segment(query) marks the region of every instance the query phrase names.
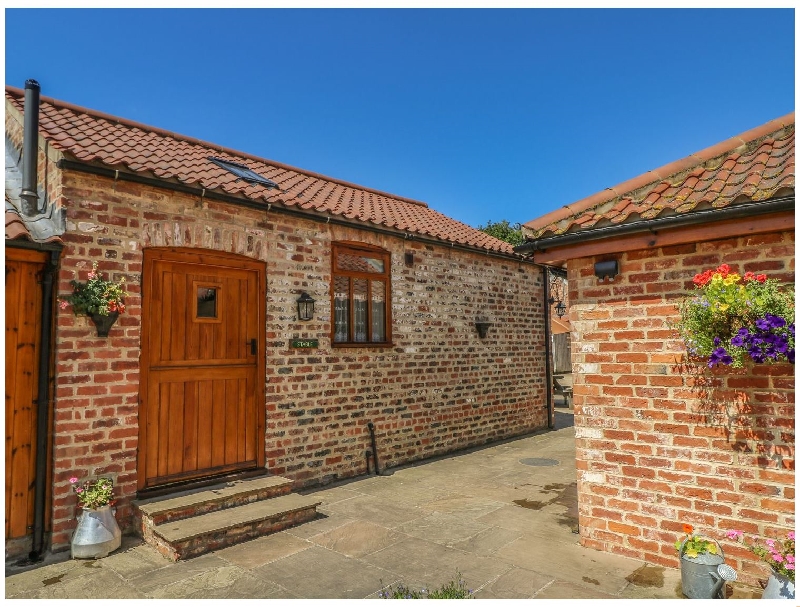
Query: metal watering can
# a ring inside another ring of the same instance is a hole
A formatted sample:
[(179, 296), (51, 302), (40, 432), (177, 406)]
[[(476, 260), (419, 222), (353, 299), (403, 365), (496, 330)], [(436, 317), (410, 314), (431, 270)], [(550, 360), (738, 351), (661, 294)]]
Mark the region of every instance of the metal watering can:
[(693, 558), (685, 557), (684, 552), (685, 543), (681, 547), (680, 556), (682, 592), (690, 599), (725, 599), (725, 582), (735, 581), (737, 577), (736, 571), (724, 562), (724, 553), (717, 542), (719, 553), (715, 554), (705, 553)]

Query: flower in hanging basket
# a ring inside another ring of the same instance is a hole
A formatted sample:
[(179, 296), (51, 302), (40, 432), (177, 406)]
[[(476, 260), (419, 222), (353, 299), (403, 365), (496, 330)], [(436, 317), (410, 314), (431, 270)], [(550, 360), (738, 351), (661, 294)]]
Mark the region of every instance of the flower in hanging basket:
[(696, 535), (692, 535), (694, 530), (692, 525), (688, 524), (683, 524), (683, 530), (686, 534), (686, 538), (677, 540), (674, 545), (676, 550), (680, 553), (683, 547), (683, 555), (690, 558), (695, 558), (702, 554), (718, 554), (716, 541), (708, 540)]
[(794, 292), (792, 286), (784, 284), (763, 274), (745, 273), (743, 277), (733, 271), (725, 263), (714, 270), (708, 270), (694, 276), (695, 291), (693, 296), (685, 299), (680, 305), (681, 318), (676, 327), (691, 356), (704, 359), (708, 366), (727, 365), (740, 368), (748, 358), (757, 363), (766, 363), (786, 361), (794, 365)]
[(77, 496), (79, 505), (83, 508), (88, 509), (93, 509), (112, 504), (113, 482), (107, 478), (100, 478), (95, 481), (86, 481), (82, 483), (78, 483), (78, 477), (73, 477), (69, 479)]
[(116, 312), (122, 314), (125, 310), (124, 299), (128, 294), (124, 289), (124, 279), (114, 282), (104, 279), (97, 269), (97, 262), (94, 262), (87, 282), (71, 281), (73, 289), (72, 295), (60, 297), (59, 305), (63, 310), (70, 304), (75, 314), (85, 314), (89, 316), (96, 314), (103, 316)]
[(750, 544), (745, 540), (743, 531), (732, 530), (725, 533), (728, 539), (739, 541), (742, 545), (755, 554), (763, 561), (769, 565), (773, 572), (788, 577), (793, 583), (795, 579), (795, 532), (788, 532), (786, 540), (780, 541), (769, 539), (765, 540), (763, 545), (759, 543)]

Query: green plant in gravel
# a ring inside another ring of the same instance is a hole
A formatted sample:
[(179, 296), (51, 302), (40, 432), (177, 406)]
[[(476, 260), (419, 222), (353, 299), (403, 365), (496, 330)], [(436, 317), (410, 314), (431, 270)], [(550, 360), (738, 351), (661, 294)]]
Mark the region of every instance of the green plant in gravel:
[(467, 599), (474, 598), (473, 591), (468, 589), (464, 580), (460, 572), (457, 572), (456, 579), (449, 582), (443, 585), (438, 589), (430, 591), (426, 588), (421, 590), (414, 590), (401, 583), (396, 586), (390, 586), (379, 594), (380, 598), (389, 599)]

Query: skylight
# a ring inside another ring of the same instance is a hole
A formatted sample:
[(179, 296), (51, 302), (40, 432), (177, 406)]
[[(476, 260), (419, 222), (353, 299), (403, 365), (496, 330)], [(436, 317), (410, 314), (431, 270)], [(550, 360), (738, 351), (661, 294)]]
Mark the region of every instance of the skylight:
[(214, 157), (207, 157), (210, 161), (235, 175), (239, 178), (251, 184), (260, 184), (268, 188), (278, 188), (278, 184), (260, 175), (249, 168), (246, 165)]

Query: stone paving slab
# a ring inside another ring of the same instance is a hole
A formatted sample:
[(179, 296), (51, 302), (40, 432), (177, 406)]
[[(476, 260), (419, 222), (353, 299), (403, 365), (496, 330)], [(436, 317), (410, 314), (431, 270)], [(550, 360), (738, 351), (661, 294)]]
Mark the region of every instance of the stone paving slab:
[[(680, 570), (647, 565), (640, 561), (583, 548), (573, 530), (576, 520), (574, 430), (567, 425), (561, 430), (529, 436), (394, 470), (387, 477), (365, 476), (303, 493), (321, 502), (319, 517), (311, 522), (193, 559), (172, 563), (135, 538), (124, 537), (122, 549), (99, 561), (68, 561), (68, 554), (48, 555), (43, 566), (21, 568), (6, 565), (6, 598), (220, 598), (377, 598), (382, 590), (401, 581), (415, 589), (433, 589), (452, 581), (459, 572), (478, 598), (595, 599), (680, 599)], [(519, 463), (520, 458), (558, 458), (559, 466), (535, 467)], [(759, 591), (729, 584), (732, 598), (753, 598)]]

